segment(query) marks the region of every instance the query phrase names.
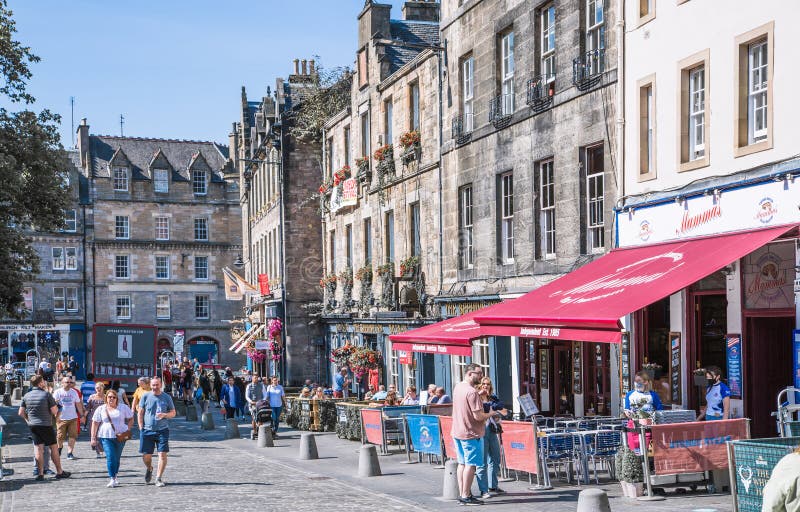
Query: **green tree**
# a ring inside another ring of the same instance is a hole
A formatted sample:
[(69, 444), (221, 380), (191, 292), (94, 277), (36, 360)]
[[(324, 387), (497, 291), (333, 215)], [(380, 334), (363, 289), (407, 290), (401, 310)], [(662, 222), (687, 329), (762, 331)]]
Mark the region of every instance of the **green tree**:
[[(303, 141), (322, 143), (322, 133), (325, 122), (349, 106), (352, 82), (352, 71), (346, 67), (338, 67), (327, 69), (320, 64), (314, 74), (304, 78), (305, 82), (299, 90), (300, 102), (294, 109), (290, 116), (291, 122), (290, 134)], [(319, 56), (314, 57), (319, 62)]]
[(7, 0), (0, 0), (0, 102), (6, 105), (22, 106), (22, 110), (12, 111), (5, 107), (0, 107), (0, 316), (20, 316), (22, 303), (23, 282), (34, 280), (39, 272), (39, 258), (32, 245), (31, 233), (33, 229), (41, 231), (54, 231), (63, 227), (65, 209), (68, 197), (65, 180), (68, 167), (68, 161), (58, 133), (59, 116), (45, 109), (36, 114), (30, 107), (36, 101), (25, 88), (32, 75), (29, 65), (40, 60), (30, 49), (14, 39), (16, 28), (12, 11), (8, 9)]

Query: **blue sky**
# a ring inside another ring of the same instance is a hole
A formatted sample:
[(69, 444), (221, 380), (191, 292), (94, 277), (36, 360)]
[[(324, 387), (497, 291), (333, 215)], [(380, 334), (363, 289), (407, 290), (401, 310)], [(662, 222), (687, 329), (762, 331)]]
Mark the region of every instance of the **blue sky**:
[[(231, 123), (238, 119), (241, 86), (246, 85), (250, 98), (260, 98), (268, 85), (274, 88), (275, 77), (291, 74), (293, 59), (320, 56), (325, 67), (353, 64), (357, 42), (356, 18), (365, 0), (138, 0), (134, 1), (100, 0), (8, 0), (19, 29), (16, 37), (43, 59), (34, 65), (29, 90), (37, 99), (35, 109), (48, 108), (62, 115), (62, 141), (67, 148), (71, 145), (70, 96), (75, 96), (75, 123), (86, 116), (94, 134), (120, 134), (119, 115), (125, 115), (124, 135), (209, 140), (227, 144)], [(385, 1), (393, 4), (392, 18), (400, 19), (402, 0)]]

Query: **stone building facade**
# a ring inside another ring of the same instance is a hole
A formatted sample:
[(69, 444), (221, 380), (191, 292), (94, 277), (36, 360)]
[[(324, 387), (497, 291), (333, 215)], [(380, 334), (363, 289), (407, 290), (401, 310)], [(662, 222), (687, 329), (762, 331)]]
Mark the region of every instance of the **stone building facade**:
[(436, 317), (431, 300), (441, 289), (442, 264), (440, 247), (441, 215), (438, 207), (441, 173), (439, 162), (440, 136), (439, 107), (441, 98), (438, 2), (405, 2), (401, 20), (391, 19), (391, 5), (367, 2), (358, 17), (358, 42), (350, 103), (349, 107), (326, 122), (324, 151), (325, 173), (320, 185), (323, 232), (324, 275), (319, 285), (325, 289), (324, 321), (328, 351), (349, 343), (383, 351), (385, 358), (383, 381), (401, 386), (418, 383), (421, 366), (401, 364), (399, 354), (391, 349), (388, 335), (430, 322)]
[(308, 140), (302, 140), (292, 135), (292, 113), (302, 100), (303, 89), (309, 87), (314, 73), (314, 61), (295, 61), (295, 70), (287, 79), (277, 78), (274, 96), (268, 87), (266, 96), (257, 101), (249, 101), (243, 87), (240, 122), (234, 124), (231, 136), (231, 155), (233, 167), (238, 170), (240, 183), (239, 199), (243, 213), (242, 228), (245, 251), (243, 261), (246, 280), (251, 283), (269, 282), (269, 293), (252, 296), (247, 306), (248, 328), (277, 317), (284, 327), (280, 337), (281, 350), (277, 360), (270, 359), (269, 373), (280, 375), (284, 383), (300, 384), (306, 379), (320, 381), (325, 378), (327, 357), (323, 347), (319, 324), (315, 322), (313, 304), (322, 302), (321, 292), (317, 284), (322, 267), (322, 239), (316, 201), (311, 200), (322, 175), (321, 144)]
[(230, 344), (230, 321), (241, 314), (241, 301), (226, 301), (221, 268), (232, 265), (241, 251), (241, 226), (238, 186), (228, 162), (227, 148), (211, 142), (91, 135), (85, 119), (78, 128), (77, 141), (81, 173), (88, 182), (88, 198), (86, 244), (91, 268), (87, 282), (88, 302), (93, 305), (86, 322), (88, 333), (97, 324), (133, 324), (158, 326), (158, 350), (170, 350), (202, 361), (240, 367), (244, 359), (226, 350)]

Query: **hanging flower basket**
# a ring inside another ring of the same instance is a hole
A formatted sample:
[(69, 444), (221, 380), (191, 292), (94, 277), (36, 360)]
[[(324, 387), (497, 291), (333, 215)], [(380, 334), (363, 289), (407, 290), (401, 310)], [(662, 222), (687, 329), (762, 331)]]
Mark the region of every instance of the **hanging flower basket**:
[(252, 361), (256, 363), (260, 363), (266, 360), (266, 355), (265, 351), (248, 348), (247, 351), (247, 355)]
[(325, 288), (329, 286), (333, 286), (335, 287), (337, 281), (337, 277), (334, 273), (329, 275), (325, 276), (321, 279), (319, 283), (320, 287), (324, 289)]
[(373, 158), (379, 163), (381, 163), (388, 159), (393, 159), (393, 146), (389, 143), (378, 148), (373, 154)]
[(281, 334), (282, 330), (282, 324), (281, 320), (277, 318), (273, 318), (268, 321), (267, 325), (269, 337), (270, 339), (274, 340), (279, 338)]
[(401, 277), (413, 277), (419, 267), (420, 261), (418, 256), (412, 256), (405, 259), (400, 262), (400, 269), (399, 267)]
[(371, 282), (373, 275), (373, 270), (371, 266), (367, 265), (358, 269), (355, 275), (355, 278), (362, 282), (367, 281)]
[(394, 270), (393, 263), (389, 262), (382, 265), (380, 265), (376, 268), (376, 272), (378, 276), (380, 276), (389, 275), (394, 273)]
[(402, 134), (399, 141), (400, 145), (404, 150), (415, 146), (419, 146), (420, 142), (420, 132), (417, 130), (413, 130)]

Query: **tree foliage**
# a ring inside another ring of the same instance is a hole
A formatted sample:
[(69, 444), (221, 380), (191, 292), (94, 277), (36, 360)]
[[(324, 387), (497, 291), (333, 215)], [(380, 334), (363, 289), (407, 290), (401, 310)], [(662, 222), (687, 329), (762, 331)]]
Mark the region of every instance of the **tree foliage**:
[[(59, 117), (47, 110), (37, 113), (27, 108), (14, 112), (0, 107), (0, 316), (18, 316), (22, 300), (23, 282), (34, 280), (39, 271), (39, 258), (32, 244), (31, 233), (33, 229), (40, 231), (54, 231), (63, 227), (65, 209), (68, 195), (65, 177), (68, 170), (68, 162), (58, 134)], [(0, 0), (0, 97), (4, 103), (31, 105), (36, 101), (26, 90), (27, 82), (32, 76), (29, 64), (40, 61), (29, 48), (14, 39), (16, 29), (12, 11), (8, 9), (6, 0)]]
[[(326, 121), (349, 106), (353, 73), (348, 67), (338, 67), (327, 69), (320, 65), (314, 74), (307, 78), (301, 90), (299, 103), (291, 115), (292, 123), (290, 134), (301, 140), (321, 143), (323, 128)], [(315, 58), (319, 61), (319, 57)]]

